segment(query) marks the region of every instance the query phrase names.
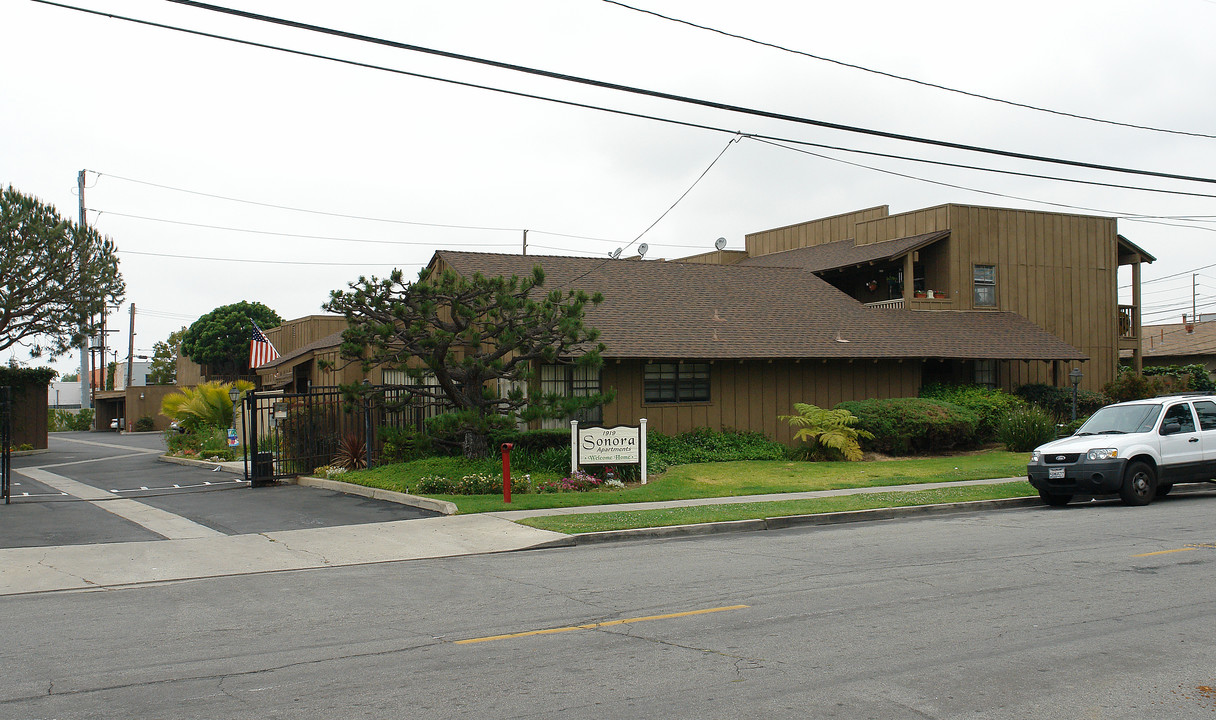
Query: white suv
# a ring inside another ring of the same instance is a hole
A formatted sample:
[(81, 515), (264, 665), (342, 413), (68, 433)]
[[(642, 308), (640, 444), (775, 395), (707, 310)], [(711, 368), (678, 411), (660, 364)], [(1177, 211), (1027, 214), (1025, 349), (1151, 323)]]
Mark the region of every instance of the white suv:
[(1146, 505), (1156, 496), (1165, 496), (1177, 482), (1216, 481), (1216, 397), (1204, 395), (1163, 397), (1113, 404), (1100, 409), (1071, 436), (1045, 444), (1033, 451), (1027, 470), (1029, 480), (1046, 503), (1055, 506), (1065, 505), (1076, 495), (1089, 496), (1118, 493), (1125, 504)]

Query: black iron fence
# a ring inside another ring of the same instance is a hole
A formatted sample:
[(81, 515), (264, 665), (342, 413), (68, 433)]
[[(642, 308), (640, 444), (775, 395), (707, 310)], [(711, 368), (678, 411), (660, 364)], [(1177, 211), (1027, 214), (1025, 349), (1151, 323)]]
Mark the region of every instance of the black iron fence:
[(12, 432), (12, 392), (9, 386), (0, 387), (0, 494), (3, 498), (5, 504), (10, 504), (11, 490), (11, 454)]
[(422, 431), (428, 418), (441, 414), (448, 408), (444, 403), (411, 395), (402, 385), (365, 385), (358, 394), (346, 393), (335, 387), (314, 387), (303, 393), (287, 393), (271, 391), (251, 391), (245, 395), (241, 420), (246, 478), (255, 486), (311, 472), (320, 467), (341, 464), (374, 466), (380, 454), (379, 428), (387, 427)]

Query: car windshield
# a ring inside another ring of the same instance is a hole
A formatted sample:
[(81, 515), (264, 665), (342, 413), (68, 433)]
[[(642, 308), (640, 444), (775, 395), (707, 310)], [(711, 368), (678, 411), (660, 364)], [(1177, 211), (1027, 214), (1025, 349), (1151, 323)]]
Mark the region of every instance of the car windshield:
[(1145, 405), (1109, 406), (1100, 409), (1078, 429), (1076, 435), (1122, 434), (1146, 432), (1151, 430), (1160, 414), (1162, 408), (1162, 404), (1143, 404)]

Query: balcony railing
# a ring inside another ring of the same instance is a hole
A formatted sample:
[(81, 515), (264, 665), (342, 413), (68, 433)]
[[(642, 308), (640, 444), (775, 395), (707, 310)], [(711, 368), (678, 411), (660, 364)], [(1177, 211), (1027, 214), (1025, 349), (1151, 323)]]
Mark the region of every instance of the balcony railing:
[(894, 299), (890, 300), (869, 303), (865, 303), (865, 307), (878, 308), (897, 309), (905, 307), (903, 299)]
[(1125, 339), (1136, 339), (1136, 334), (1133, 320), (1134, 314), (1135, 306), (1129, 305), (1119, 305), (1118, 310), (1118, 315), (1119, 337)]

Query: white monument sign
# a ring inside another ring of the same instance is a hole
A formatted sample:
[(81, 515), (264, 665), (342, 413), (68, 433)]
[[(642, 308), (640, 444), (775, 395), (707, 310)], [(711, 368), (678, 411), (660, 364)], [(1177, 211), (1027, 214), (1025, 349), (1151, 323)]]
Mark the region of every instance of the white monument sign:
[(641, 483), (646, 484), (646, 418), (641, 418), (639, 426), (616, 426), (609, 428), (595, 427), (579, 428), (577, 421), (571, 421), (572, 443), (571, 470), (576, 471), (579, 465), (613, 465), (636, 464), (640, 466)]

